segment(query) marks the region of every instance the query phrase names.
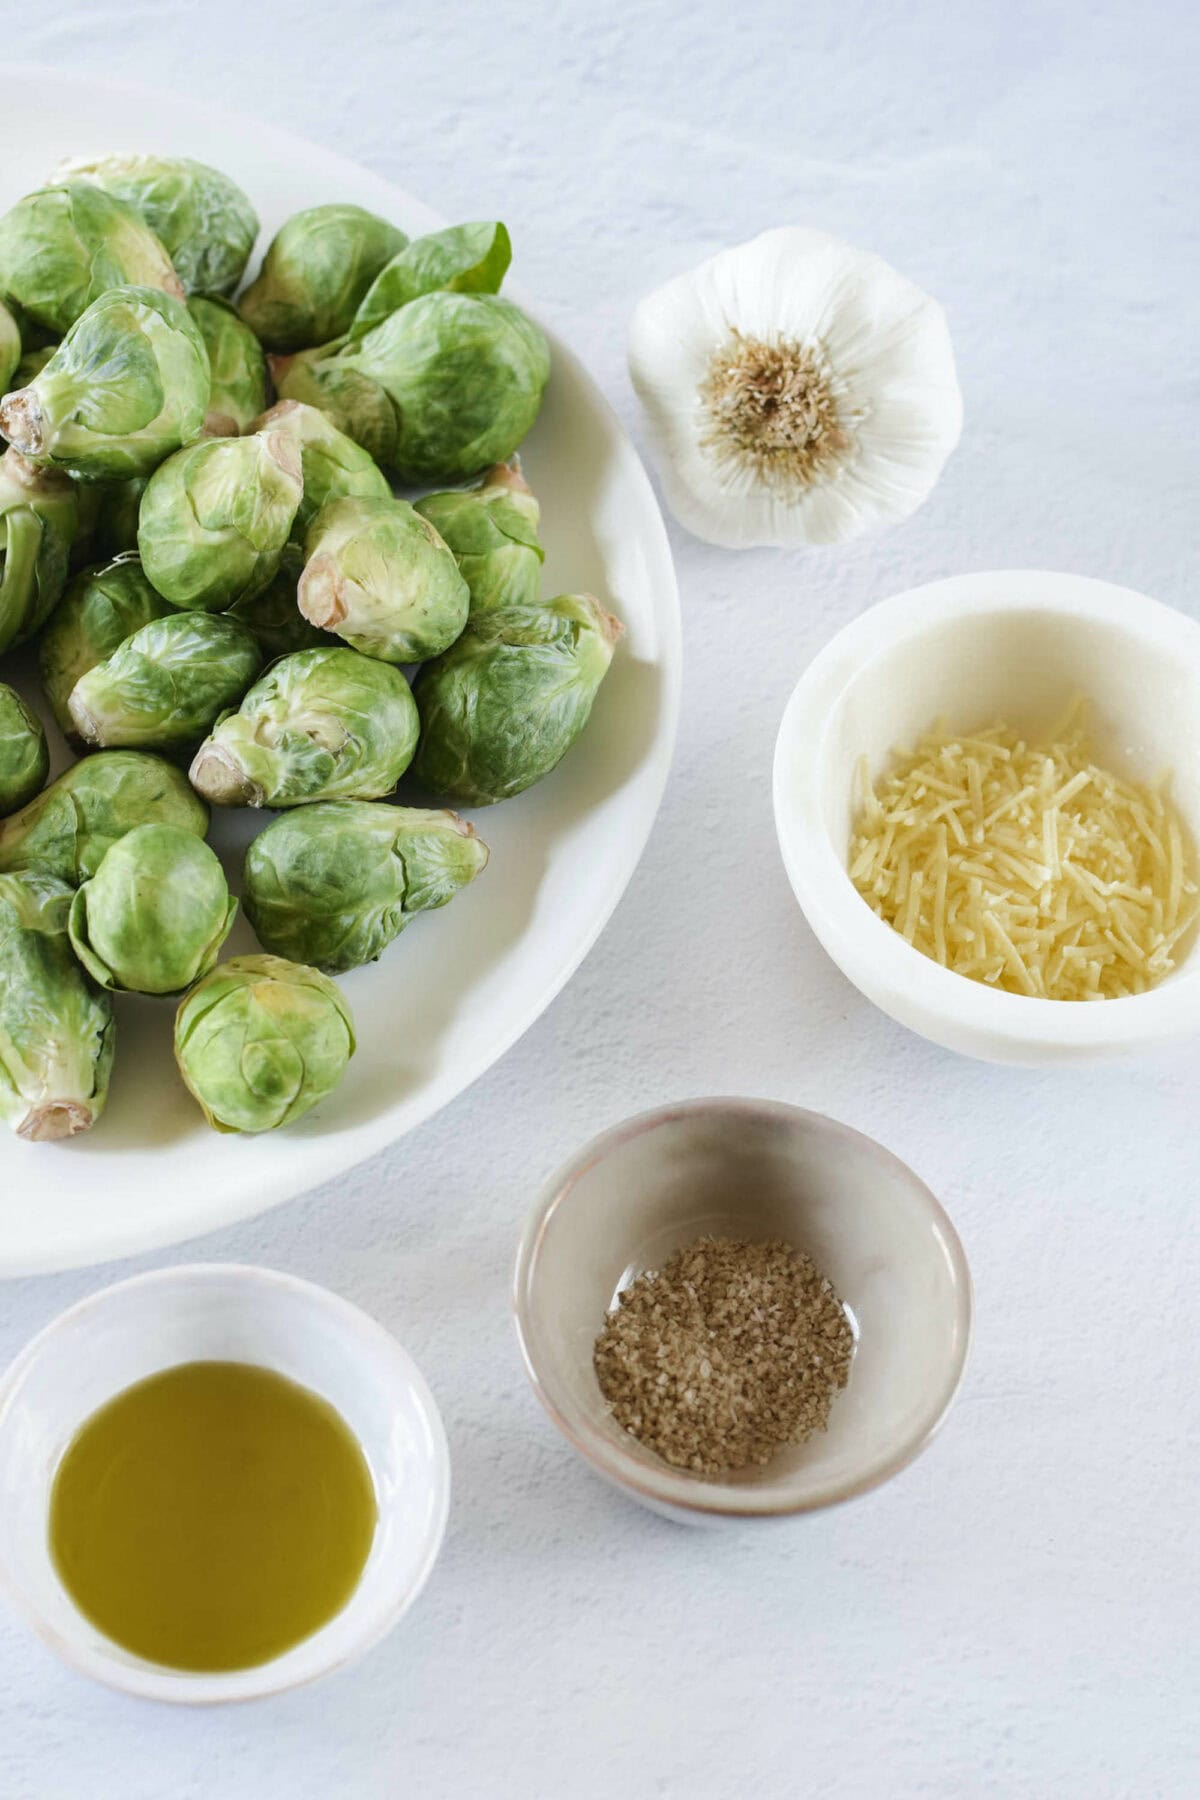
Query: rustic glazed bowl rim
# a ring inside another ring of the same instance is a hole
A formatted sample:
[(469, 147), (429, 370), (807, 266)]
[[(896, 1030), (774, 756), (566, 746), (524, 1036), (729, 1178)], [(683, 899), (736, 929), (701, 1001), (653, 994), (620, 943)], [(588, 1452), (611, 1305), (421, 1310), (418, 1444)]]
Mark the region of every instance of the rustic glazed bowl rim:
[[(526, 1222), (518, 1248), (512, 1290), (514, 1325), (526, 1372), (539, 1402), (573, 1447), (597, 1472), (646, 1503), (700, 1517), (746, 1519), (788, 1517), (842, 1503), (882, 1485), (910, 1464), (930, 1444), (952, 1406), (963, 1377), (972, 1335), (973, 1289), (965, 1252), (955, 1227), (936, 1196), (906, 1163), (871, 1137), (824, 1114), (786, 1102), (735, 1096), (706, 1096), (649, 1109), (602, 1131), (561, 1167), (545, 1185)], [(554, 1396), (554, 1361), (539, 1335), (533, 1283), (545, 1235), (560, 1208), (568, 1204), (581, 1179), (609, 1155), (636, 1138), (677, 1121), (730, 1114), (779, 1122), (794, 1130), (818, 1132), (860, 1153), (864, 1151), (902, 1175), (927, 1212), (930, 1224), (948, 1258), (953, 1276), (955, 1349), (916, 1429), (852, 1479), (806, 1487), (804, 1492), (788, 1492), (789, 1483), (765, 1471), (762, 1485), (726, 1483), (647, 1463), (575, 1409), (563, 1407)]]

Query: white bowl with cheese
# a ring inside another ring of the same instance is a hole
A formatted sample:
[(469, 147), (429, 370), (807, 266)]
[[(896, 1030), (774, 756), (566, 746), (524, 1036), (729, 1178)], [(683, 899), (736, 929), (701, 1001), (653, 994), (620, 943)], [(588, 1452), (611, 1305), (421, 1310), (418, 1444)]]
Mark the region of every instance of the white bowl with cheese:
[(1175, 970), (1147, 993), (1083, 1002), (1046, 999), (1008, 992), (956, 973), (913, 947), (859, 895), (847, 870), (862, 765), (872, 781), (940, 719), (950, 731), (969, 733), (1000, 721), (1035, 740), (1051, 730), (1079, 696), (1088, 702), (1088, 735), (1094, 760), (1117, 775), (1148, 783), (1169, 770), (1171, 801), (1194, 844), (1200, 844), (1200, 623), (1135, 591), (1076, 575), (1035, 571), (1006, 571), (954, 577), (881, 601), (840, 632), (807, 669), (790, 698), (779, 732), (774, 765), (774, 812), (785, 867), (810, 927), (834, 962), (869, 999), (901, 1023), (951, 1050), (995, 1061), (1030, 1064), (1083, 1061), (1129, 1053), (1200, 1030), (1200, 958), (1195, 931), (1178, 944)]

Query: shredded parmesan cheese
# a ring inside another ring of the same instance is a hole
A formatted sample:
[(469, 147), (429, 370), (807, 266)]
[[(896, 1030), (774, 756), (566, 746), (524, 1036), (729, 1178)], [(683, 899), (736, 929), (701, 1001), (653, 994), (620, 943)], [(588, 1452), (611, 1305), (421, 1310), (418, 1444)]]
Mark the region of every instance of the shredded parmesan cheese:
[(958, 974), (1022, 995), (1059, 1000), (1095, 1000), (1145, 992), (1172, 971), (1176, 947), (1195, 924), (1200, 907), (1193, 848), (1167, 796), (1165, 779), (1147, 787), (1121, 779), (1091, 762), (1079, 702), (1047, 745), (1030, 745), (1002, 724), (967, 736), (947, 736), (937, 726), (872, 786), (864, 758), (859, 770), (860, 799), (849, 855), (850, 879), (875, 912), (921, 952)]

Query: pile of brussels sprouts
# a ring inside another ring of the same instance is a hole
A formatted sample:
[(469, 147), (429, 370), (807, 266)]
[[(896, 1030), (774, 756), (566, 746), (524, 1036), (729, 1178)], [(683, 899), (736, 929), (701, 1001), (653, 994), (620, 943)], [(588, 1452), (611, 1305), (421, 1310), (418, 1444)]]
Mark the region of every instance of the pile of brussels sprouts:
[[(422, 796), (474, 807), (513, 797), (550, 772), (582, 731), (622, 627), (589, 595), (540, 596), (539, 510), (513, 455), (537, 416), (550, 367), (546, 343), (534, 323), (498, 293), (512, 250), (502, 224), (465, 224), (415, 240), (356, 205), (321, 205), (290, 218), (235, 301), (260, 226), (247, 197), (224, 175), (192, 160), (115, 156), (65, 165), (0, 221), (0, 657), (34, 638), (46, 706), (80, 759), (50, 785), (44, 727), (12, 687), (0, 680), (0, 1113), (22, 1138), (59, 1139), (91, 1126), (104, 1106), (114, 1046), (112, 991), (179, 996), (174, 1048), (183, 1079), (217, 1130), (255, 1132), (292, 1122), (337, 1085), (355, 1045), (351, 1012), (330, 977), (375, 959), (416, 913), (444, 905), (487, 863), (487, 847), (457, 813), (386, 802), (409, 769)], [(279, 809), (246, 855), (243, 905), (265, 953), (218, 961), (236, 912), (219, 859), (204, 841), (212, 806)], [(392, 484), (440, 490), (410, 505)]]

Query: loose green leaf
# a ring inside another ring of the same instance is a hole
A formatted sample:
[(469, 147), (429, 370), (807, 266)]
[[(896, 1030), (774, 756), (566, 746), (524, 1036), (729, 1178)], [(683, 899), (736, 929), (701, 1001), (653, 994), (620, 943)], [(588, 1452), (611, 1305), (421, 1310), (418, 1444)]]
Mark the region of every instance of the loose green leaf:
[(359, 306), (349, 333), (353, 342), (404, 305), (425, 294), (440, 290), (497, 294), (512, 260), (511, 241), (506, 227), (500, 222), (479, 222), (455, 226), (415, 239), (397, 253), (378, 275)]

